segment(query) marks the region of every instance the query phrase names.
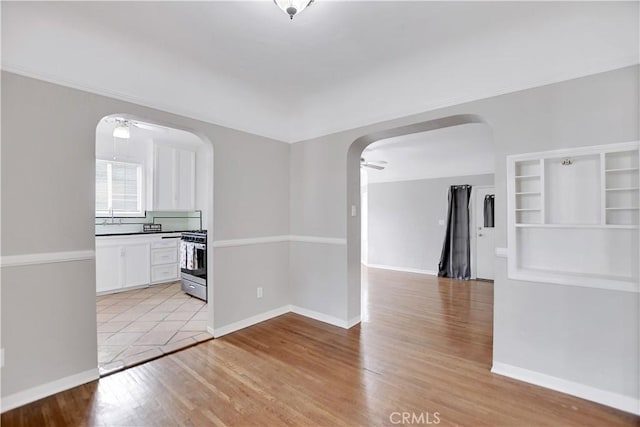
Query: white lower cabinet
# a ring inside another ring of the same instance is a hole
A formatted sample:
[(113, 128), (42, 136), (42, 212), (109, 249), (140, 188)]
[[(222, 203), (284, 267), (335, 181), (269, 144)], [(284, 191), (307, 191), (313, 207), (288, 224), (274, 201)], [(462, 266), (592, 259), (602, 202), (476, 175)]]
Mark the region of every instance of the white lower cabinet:
[(150, 284), (150, 271), (148, 267), (150, 260), (150, 246), (147, 242), (146, 244), (131, 244), (123, 247), (124, 272), (123, 283), (123, 287), (130, 287)]
[(100, 236), (96, 238), (96, 293), (111, 293), (130, 288), (154, 284), (174, 281), (179, 278), (178, 251), (179, 238), (162, 239), (162, 236), (136, 235), (132, 236)]
[(180, 271), (178, 267), (179, 258), (178, 254), (179, 244), (179, 239), (162, 239), (162, 241), (151, 243), (151, 283), (157, 283), (168, 282), (178, 280)]
[(151, 266), (151, 279), (152, 283), (159, 283), (172, 281), (177, 280), (178, 276), (178, 268), (177, 264), (171, 264), (167, 265)]
[(121, 247), (117, 246), (112, 246), (102, 247), (98, 246), (98, 242), (96, 242), (96, 290), (98, 293), (112, 291), (122, 287), (122, 262)]

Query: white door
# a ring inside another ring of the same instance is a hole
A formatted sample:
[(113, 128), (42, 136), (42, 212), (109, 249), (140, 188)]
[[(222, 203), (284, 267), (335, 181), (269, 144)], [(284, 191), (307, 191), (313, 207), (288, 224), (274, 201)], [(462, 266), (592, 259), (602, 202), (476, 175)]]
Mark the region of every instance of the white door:
[(96, 292), (102, 292), (115, 290), (122, 287), (122, 282), (121, 259), (122, 259), (121, 246), (114, 246), (102, 247), (96, 246)]
[(476, 239), (476, 278), (483, 279), (494, 280), (494, 266), (495, 244), (494, 227), (484, 227), (484, 206), (485, 196), (495, 194), (495, 187), (482, 187), (474, 189), (474, 214)]

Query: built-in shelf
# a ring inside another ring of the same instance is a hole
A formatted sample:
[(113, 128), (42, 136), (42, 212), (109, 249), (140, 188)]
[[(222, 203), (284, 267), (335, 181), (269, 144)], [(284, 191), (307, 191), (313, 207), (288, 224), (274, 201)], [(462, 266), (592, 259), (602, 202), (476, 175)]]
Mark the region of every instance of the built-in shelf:
[(632, 167), (634, 168), (625, 168), (607, 169), (604, 171), (607, 173), (613, 173), (630, 172), (637, 171), (640, 169), (636, 167)]
[(623, 187), (619, 188), (606, 188), (605, 191), (611, 191), (609, 192), (620, 191), (636, 191), (640, 190), (640, 188), (638, 187)]
[(638, 263), (640, 256), (640, 165), (639, 142), (630, 142), (507, 156), (508, 230), (508, 276), (512, 279), (639, 292), (640, 269)]

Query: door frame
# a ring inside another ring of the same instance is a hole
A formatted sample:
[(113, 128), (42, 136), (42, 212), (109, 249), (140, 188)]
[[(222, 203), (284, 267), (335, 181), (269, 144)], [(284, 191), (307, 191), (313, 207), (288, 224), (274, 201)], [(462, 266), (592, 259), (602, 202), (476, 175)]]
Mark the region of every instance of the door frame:
[[(195, 129), (175, 124), (169, 121), (152, 119), (141, 115), (126, 113), (112, 113), (104, 116), (99, 119), (96, 124), (96, 132), (98, 126), (103, 120), (116, 117), (162, 127), (170, 128), (186, 132), (192, 134), (200, 140), (207, 153), (206, 158), (206, 186), (204, 192), (207, 196), (205, 203), (207, 213), (203, 208), (203, 213), (202, 220), (208, 232), (207, 241), (207, 266), (208, 270), (207, 277), (207, 332), (213, 336), (215, 327), (214, 308), (214, 301), (215, 297), (214, 286), (214, 256), (213, 245), (215, 232), (214, 223), (214, 196), (215, 188), (214, 161), (215, 155), (214, 144), (205, 133)], [(94, 146), (93, 175), (95, 180), (95, 152), (96, 134), (94, 130), (93, 142)], [(92, 212), (95, 213), (95, 190), (93, 196), (93, 207)], [(95, 251), (95, 229), (93, 233), (94, 249)], [(98, 346), (96, 342), (96, 356)]]
[(483, 207), (479, 206), (479, 202), (477, 202), (476, 197), (477, 191), (483, 189), (488, 189), (493, 188), (495, 194), (495, 184), (491, 185), (482, 185), (472, 186), (472, 192), (471, 199), (472, 199), (470, 215), (471, 218), (470, 225), (473, 231), (470, 235), (470, 244), (472, 249), (471, 264), (471, 275), (472, 279), (477, 279), (477, 255), (478, 251), (477, 242), (477, 234), (476, 213), (476, 209), (483, 209)]

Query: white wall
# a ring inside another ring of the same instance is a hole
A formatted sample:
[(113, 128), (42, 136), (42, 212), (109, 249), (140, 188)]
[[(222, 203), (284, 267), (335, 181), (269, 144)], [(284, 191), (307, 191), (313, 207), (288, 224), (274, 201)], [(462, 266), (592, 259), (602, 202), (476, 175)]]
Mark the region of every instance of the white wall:
[(480, 185), (493, 185), (494, 179), (493, 174), (423, 180), (368, 184), (369, 194), (368, 218), (369, 226), (369, 255), (368, 264), (421, 270), (427, 273), (437, 274), (444, 236), (446, 229), (445, 225), (439, 225), (439, 219), (446, 222), (448, 205), (447, 199), (449, 187), (453, 185), (469, 184), (473, 186)]
[[(497, 247), (506, 247), (506, 156), (510, 154), (637, 140), (639, 136), (638, 66), (634, 66), (596, 75), (477, 101), (325, 136), (294, 144), (291, 153), (291, 226), (295, 233), (347, 238), (347, 249), (338, 246), (324, 255), (310, 246), (296, 249), (297, 262), (324, 266), (307, 277), (293, 277), (294, 293), (308, 295), (320, 293), (319, 284), (329, 284), (336, 289), (327, 312), (339, 306), (346, 320), (360, 314), (359, 218), (349, 216), (351, 204), (359, 206), (360, 190), (358, 176), (360, 151), (349, 152), (350, 146), (357, 138), (394, 128), (464, 114), (478, 114), (492, 129), (495, 149), (496, 223), (495, 235)], [(518, 367), (614, 395), (618, 401), (637, 401), (639, 370), (639, 297), (633, 293), (508, 280), (506, 273), (506, 260), (499, 257), (496, 261), (494, 320), (494, 363)], [(336, 270), (347, 273), (339, 278), (333, 277)], [(374, 137), (366, 137), (360, 150)]]
[[(360, 313), (360, 287), (350, 285), (349, 278), (360, 275), (359, 218), (349, 216), (351, 203), (359, 207), (358, 157), (348, 156), (350, 146), (358, 137), (387, 129), (461, 114), (476, 113), (492, 126), (496, 152), (496, 245), (506, 246), (505, 156), (510, 154), (638, 139), (638, 66), (429, 112), (335, 134), (291, 145), (140, 106), (2, 72), (2, 256), (93, 250), (95, 124), (104, 116), (122, 112), (195, 131), (207, 137), (214, 145), (214, 241), (285, 235), (312, 236), (310, 240), (257, 245), (218, 247), (214, 253), (214, 324), (218, 327), (291, 304), (348, 322)], [(526, 369), (631, 399), (638, 399), (639, 295), (624, 292), (515, 281), (506, 278), (506, 260), (497, 258), (494, 317), (494, 362)], [(6, 349), (2, 380), (2, 398), (43, 384), (73, 376), (97, 365), (95, 338), (95, 267), (92, 261), (74, 261), (62, 263), (2, 268), (2, 347)], [(59, 337), (64, 345), (53, 346), (45, 353), (33, 352), (32, 342), (46, 342), (52, 337)], [(266, 297), (257, 301), (255, 291), (258, 279)], [(47, 221), (41, 221), (43, 206), (48, 206)], [(30, 314), (29, 325), (23, 325), (26, 313)], [(19, 310), (30, 303), (35, 310)]]
[[(68, 257), (79, 251), (83, 254), (94, 251), (95, 133), (97, 124), (103, 117), (114, 114), (126, 114), (176, 128), (190, 129), (207, 138), (214, 147), (214, 221), (210, 240), (228, 240), (289, 234), (289, 144), (182, 117), (133, 104), (8, 73), (2, 72), (2, 143), (1, 174), (2, 232), (1, 241), (3, 265), (8, 257), (41, 254)], [(1, 347), (5, 349), (5, 365), (2, 370), (1, 387), (3, 403), (22, 393), (32, 396), (37, 387), (66, 380), (97, 367), (95, 295), (95, 262), (85, 260), (17, 266), (2, 265)], [(278, 244), (215, 248), (213, 270), (214, 284), (214, 327), (221, 328), (241, 319), (291, 304), (287, 274), (289, 266), (289, 249), (287, 241)], [(56, 345), (46, 346), (46, 351), (34, 350), (34, 343), (47, 343), (58, 338)], [(257, 285), (264, 287), (264, 298), (256, 299)]]

